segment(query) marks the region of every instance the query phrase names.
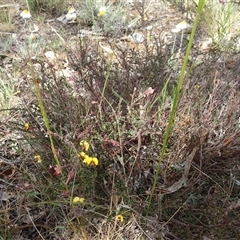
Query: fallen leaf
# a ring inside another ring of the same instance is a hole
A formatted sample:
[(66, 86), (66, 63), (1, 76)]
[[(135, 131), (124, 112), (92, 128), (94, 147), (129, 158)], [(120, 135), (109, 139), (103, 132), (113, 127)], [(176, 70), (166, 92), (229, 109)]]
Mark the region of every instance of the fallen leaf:
[(144, 93), (145, 98), (146, 97), (149, 97), (151, 95), (155, 92), (155, 91), (156, 90), (151, 87), (149, 87)]
[(66, 186), (72, 178), (73, 179), (75, 172), (75, 170), (73, 169), (68, 173), (68, 177), (65, 183)]
[(16, 170), (15, 172), (15, 169), (11, 169), (13, 168), (5, 170), (1, 172), (0, 173), (0, 178), (3, 178), (1, 179), (6, 178), (12, 178), (15, 174)]
[(58, 166), (54, 167), (50, 165), (49, 168), (49, 173), (54, 176), (58, 176), (61, 175), (63, 167), (62, 166)]

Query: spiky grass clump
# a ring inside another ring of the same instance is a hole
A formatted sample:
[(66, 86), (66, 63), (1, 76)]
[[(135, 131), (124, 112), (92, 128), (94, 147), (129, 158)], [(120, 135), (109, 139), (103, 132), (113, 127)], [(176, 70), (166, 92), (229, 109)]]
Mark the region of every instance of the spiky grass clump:
[(12, 20), (17, 11), (17, 7), (15, 5), (11, 4), (7, 4), (1, 5), (1, 1), (0, 3), (0, 26), (2, 31), (4, 31), (9, 32), (13, 30), (14, 26), (12, 22)]
[(27, 0), (30, 10), (37, 13), (45, 13), (48, 15), (50, 14), (54, 16), (58, 16), (66, 11), (68, 4), (68, 2), (64, 0)]
[(240, 15), (238, 5), (237, 3), (229, 2), (224, 1), (220, 2), (216, 0), (212, 0), (207, 3), (205, 12), (203, 17), (204, 21), (205, 31), (212, 40), (214, 46), (220, 50), (227, 51), (238, 51), (240, 46), (239, 43), (239, 31)]
[(1, 111), (0, 112), (0, 116), (7, 116), (10, 109), (17, 105), (19, 102), (19, 97), (17, 96), (18, 92), (17, 92), (15, 87), (16, 83), (16, 77), (14, 73), (8, 73), (8, 69), (6, 69), (2, 68), (0, 71), (0, 107)]

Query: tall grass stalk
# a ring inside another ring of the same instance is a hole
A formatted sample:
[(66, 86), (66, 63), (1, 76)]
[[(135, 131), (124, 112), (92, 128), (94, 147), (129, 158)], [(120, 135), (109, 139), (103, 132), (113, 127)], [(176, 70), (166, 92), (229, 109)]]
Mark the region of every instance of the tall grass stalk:
[[(12, 76), (9, 78), (7, 78), (7, 74), (4, 71), (3, 73), (0, 69), (0, 115), (1, 117), (9, 114), (5, 111), (9, 111), (15, 105), (14, 100), (15, 96), (14, 95), (14, 76)], [(7, 79), (7, 82), (6, 80)]]
[(51, 132), (49, 121), (44, 105), (42, 96), (41, 91), (39, 87), (39, 84), (37, 79), (36, 76), (34, 69), (33, 64), (34, 63), (30, 62), (30, 69), (32, 80), (32, 84), (33, 82), (35, 92), (37, 97), (38, 102), (42, 117), (44, 121), (45, 126), (47, 130), (47, 134), (49, 138), (50, 143), (52, 152), (57, 166), (60, 166), (60, 163), (57, 154), (54, 144)]
[(104, 98), (105, 93), (109, 78), (113, 64), (113, 53), (111, 53), (110, 56), (110, 63), (109, 61), (108, 65), (105, 75), (105, 79), (103, 88), (101, 94), (101, 98), (99, 104), (99, 110), (98, 112), (101, 119), (102, 119), (102, 110), (101, 106)]
[(148, 199), (148, 205), (146, 214), (148, 215), (151, 206), (154, 193), (155, 193), (158, 177), (160, 173), (161, 169), (161, 163), (164, 157), (166, 150), (170, 134), (173, 127), (176, 114), (178, 108), (178, 104), (180, 99), (180, 95), (183, 83), (186, 70), (189, 57), (193, 42), (197, 27), (205, 4), (205, 0), (199, 0), (198, 5), (197, 14), (194, 22), (189, 41), (185, 55), (184, 60), (179, 77), (178, 83), (174, 92), (172, 108), (171, 107), (171, 112), (166, 131), (164, 135), (164, 139), (162, 149), (159, 157), (159, 161), (157, 167), (154, 177), (153, 183), (150, 195)]
[(29, 12), (30, 12), (30, 9), (28, 0), (25, 1)]

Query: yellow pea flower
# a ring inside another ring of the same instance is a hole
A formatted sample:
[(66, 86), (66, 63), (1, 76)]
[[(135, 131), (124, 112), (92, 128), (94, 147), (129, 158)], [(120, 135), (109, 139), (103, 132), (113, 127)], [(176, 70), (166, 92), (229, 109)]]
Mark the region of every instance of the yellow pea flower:
[(86, 200), (83, 198), (78, 197), (74, 197), (72, 201), (73, 204), (82, 203)]
[(87, 156), (86, 156), (83, 161), (83, 163), (87, 163), (85, 164), (90, 165), (91, 159), (91, 157)]
[(40, 155), (35, 155), (34, 158), (37, 162), (38, 163), (42, 163), (42, 160)]
[(24, 126), (25, 131), (28, 131), (30, 127), (29, 123), (25, 123)]
[(95, 157), (90, 157), (88, 156), (84, 158), (83, 163), (86, 163), (88, 165), (93, 165), (97, 166), (99, 162), (97, 158)]
[(80, 152), (78, 155), (80, 158), (84, 159), (89, 156), (84, 152)]
[(123, 216), (120, 214), (118, 215), (117, 215), (115, 219), (117, 220), (115, 221), (121, 222), (125, 221), (124, 220)]
[(80, 146), (81, 146), (83, 150), (88, 151), (88, 150), (90, 146), (88, 142), (83, 140), (81, 141), (80, 142)]
[(96, 165), (96, 167), (99, 163), (98, 159), (96, 157), (92, 157), (90, 165), (91, 164), (92, 165)]

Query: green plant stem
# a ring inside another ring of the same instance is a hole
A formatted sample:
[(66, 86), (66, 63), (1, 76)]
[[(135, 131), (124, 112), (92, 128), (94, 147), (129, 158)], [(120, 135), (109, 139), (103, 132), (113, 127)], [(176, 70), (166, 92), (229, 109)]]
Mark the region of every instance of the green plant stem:
[(30, 9), (28, 0), (26, 0), (27, 7), (29, 12), (30, 12)]
[(161, 169), (161, 163), (165, 154), (170, 134), (173, 127), (174, 122), (180, 98), (181, 89), (182, 87), (185, 74), (187, 66), (188, 60), (192, 46), (196, 30), (205, 4), (205, 0), (199, 0), (196, 18), (195, 19), (191, 33), (189, 41), (185, 55), (184, 60), (179, 77), (178, 83), (174, 93), (173, 104), (171, 110), (171, 112), (166, 131), (164, 135), (164, 140), (163, 145), (160, 156), (159, 155), (159, 160), (156, 171), (154, 177), (153, 183), (150, 195), (148, 199), (148, 205), (146, 214), (148, 215), (149, 213), (152, 202), (153, 196), (156, 188), (158, 177), (160, 173)]
[(44, 122), (45, 126), (47, 130), (47, 134), (49, 138), (52, 152), (57, 166), (60, 166), (60, 164), (54, 144), (53, 139), (54, 138), (52, 138), (50, 126), (48, 118), (44, 105), (41, 92), (40, 90), (38, 81), (36, 77), (32, 61), (30, 63), (30, 69), (31, 73), (32, 81), (37, 98), (40, 109)]
[(103, 100), (105, 92), (108, 82), (109, 78), (113, 63), (112, 57), (114, 56), (111, 53), (110, 58), (110, 63), (108, 65), (107, 71), (105, 76), (105, 80), (102, 92), (101, 93), (101, 97), (99, 105), (99, 111), (100, 117), (102, 116), (101, 111), (101, 107)]

